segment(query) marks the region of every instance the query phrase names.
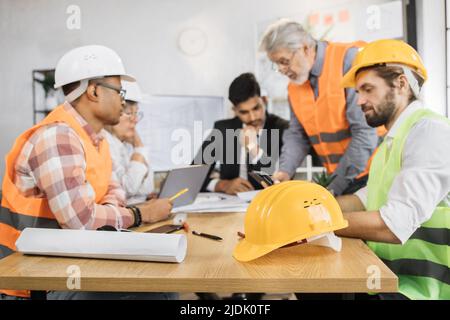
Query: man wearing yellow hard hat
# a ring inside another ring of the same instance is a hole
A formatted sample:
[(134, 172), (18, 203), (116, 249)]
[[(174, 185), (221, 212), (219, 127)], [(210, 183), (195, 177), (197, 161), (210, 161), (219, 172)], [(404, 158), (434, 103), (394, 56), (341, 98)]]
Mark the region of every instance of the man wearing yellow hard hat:
[(344, 76), (342, 82), (344, 87), (354, 87), (359, 94), (358, 103), (365, 115), (368, 124), (374, 127), (385, 125), (388, 132), (372, 161), (367, 186), (353, 195), (342, 196), (337, 199), (350, 226), (335, 232), (338, 236), (354, 237), (368, 240), (369, 246), (399, 278), (399, 297), (413, 299), (450, 299), (449, 241), (450, 215), (450, 120), (423, 107), (418, 97), (423, 84), (427, 79), (427, 72), (418, 53), (406, 43), (396, 40), (380, 40), (368, 44), (359, 51), (350, 70)]

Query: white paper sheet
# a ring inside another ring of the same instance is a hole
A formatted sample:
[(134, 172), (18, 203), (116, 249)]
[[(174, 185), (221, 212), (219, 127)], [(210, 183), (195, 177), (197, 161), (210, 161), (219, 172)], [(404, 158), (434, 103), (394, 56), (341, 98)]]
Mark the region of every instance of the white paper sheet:
[(253, 199), (261, 190), (252, 190), (254, 191), (241, 192), (237, 193), (237, 195), (242, 201), (251, 202)]
[(199, 210), (201, 209), (197, 209), (194, 211), (189, 211), (192, 213), (239, 213), (239, 212), (243, 213), (247, 211), (248, 206), (246, 205), (241, 205), (243, 206), (227, 207), (223, 208), (219, 208), (211, 209), (212, 208), (205, 209)]
[(340, 252), (342, 248), (342, 239), (338, 237), (333, 233), (335, 232), (329, 232), (313, 237), (307, 239), (307, 243), (313, 245), (329, 247), (330, 248), (337, 252)]
[(249, 203), (240, 199), (236, 196), (229, 195), (216, 193), (200, 193), (194, 203), (186, 206), (177, 207), (172, 210), (172, 213), (187, 212), (245, 212), (249, 204)]
[(186, 255), (187, 247), (187, 242), (185, 234), (163, 234), (128, 232), (56, 229), (25, 228), (16, 242), (17, 250), (23, 254), (95, 258), (106, 259), (148, 261), (169, 262), (175, 262), (179, 263), (183, 261)]

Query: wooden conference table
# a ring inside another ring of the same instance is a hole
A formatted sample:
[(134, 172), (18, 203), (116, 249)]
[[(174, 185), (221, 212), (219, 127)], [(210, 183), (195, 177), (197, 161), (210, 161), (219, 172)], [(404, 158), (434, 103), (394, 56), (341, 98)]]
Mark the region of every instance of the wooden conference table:
[[(224, 239), (220, 242), (193, 235), (190, 230), (187, 235), (188, 245), (186, 258), (181, 264), (162, 263), (34, 256), (26, 256), (18, 252), (0, 260), (0, 288), (17, 289), (27, 289), (35, 291), (58, 290), (67, 291), (68, 267), (74, 265), (79, 266), (81, 273), (81, 291), (173, 292), (255, 292), (278, 293), (300, 292), (317, 293), (397, 292), (398, 279), (368, 247), (361, 240), (344, 238), (341, 252), (335, 252), (328, 248), (305, 244), (279, 249), (253, 261), (244, 263), (239, 262), (232, 257), (232, 252), (238, 240), (237, 231), (243, 231), (244, 213), (188, 214), (188, 221), (191, 230), (217, 235)], [(144, 231), (169, 222), (165, 221), (155, 225), (139, 227), (136, 231)], [(375, 276), (379, 276), (379, 288), (368, 287)]]

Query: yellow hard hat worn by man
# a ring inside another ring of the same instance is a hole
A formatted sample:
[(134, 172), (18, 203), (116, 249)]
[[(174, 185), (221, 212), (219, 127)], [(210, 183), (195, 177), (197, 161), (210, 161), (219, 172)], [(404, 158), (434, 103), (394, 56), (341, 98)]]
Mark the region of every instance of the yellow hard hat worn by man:
[(240, 241), (233, 254), (238, 261), (249, 261), (262, 256), (278, 248), (307, 239), (314, 240), (319, 236), (326, 235), (330, 237), (327, 245), (339, 252), (341, 245), (340, 239), (333, 236), (332, 231), (347, 227), (347, 222), (343, 218), (341, 210), (337, 202), (330, 192), (321, 186), (316, 184), (303, 181), (288, 181), (271, 187), (260, 192), (249, 206), (245, 219), (245, 238)]
[(356, 56), (351, 69), (345, 74), (342, 80), (343, 87), (356, 87), (356, 73), (366, 67), (372, 67), (378, 65), (397, 64), (401, 67), (404, 67), (414, 72), (424, 81), (426, 81), (428, 77), (427, 72), (419, 55), (414, 48), (401, 41), (387, 39), (375, 41), (361, 48)]
[(419, 55), (411, 46), (399, 40), (380, 40), (368, 44), (359, 51), (350, 70), (343, 78), (343, 86), (354, 87), (359, 94), (358, 101), (370, 126), (386, 125), (388, 132), (374, 157), (371, 165), (367, 187), (351, 195), (336, 198), (340, 205), (349, 224), (348, 228), (337, 231), (337, 235), (360, 238), (368, 241), (368, 245), (399, 278), (399, 293), (393, 298), (426, 299), (450, 299), (450, 264), (449, 260), (450, 198), (450, 121), (430, 110), (423, 107), (418, 97), (423, 83), (427, 80), (427, 72)]

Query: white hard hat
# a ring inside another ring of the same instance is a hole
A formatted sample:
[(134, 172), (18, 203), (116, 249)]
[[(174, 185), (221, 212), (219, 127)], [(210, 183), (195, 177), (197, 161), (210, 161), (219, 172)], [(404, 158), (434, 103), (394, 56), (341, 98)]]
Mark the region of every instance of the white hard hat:
[(133, 101), (138, 103), (143, 102), (143, 96), (139, 86), (136, 82), (122, 81), (122, 88), (127, 91), (126, 92), (125, 96), (125, 100)]
[(121, 59), (115, 51), (107, 47), (99, 45), (89, 45), (73, 49), (68, 52), (58, 61), (55, 72), (55, 83), (54, 87), (58, 88), (73, 82), (82, 81), (82, 84), (72, 93), (68, 97), (71, 102), (83, 94), (87, 87), (89, 79), (101, 78), (107, 76), (121, 76), (122, 80), (135, 81), (132, 76), (127, 75)]

